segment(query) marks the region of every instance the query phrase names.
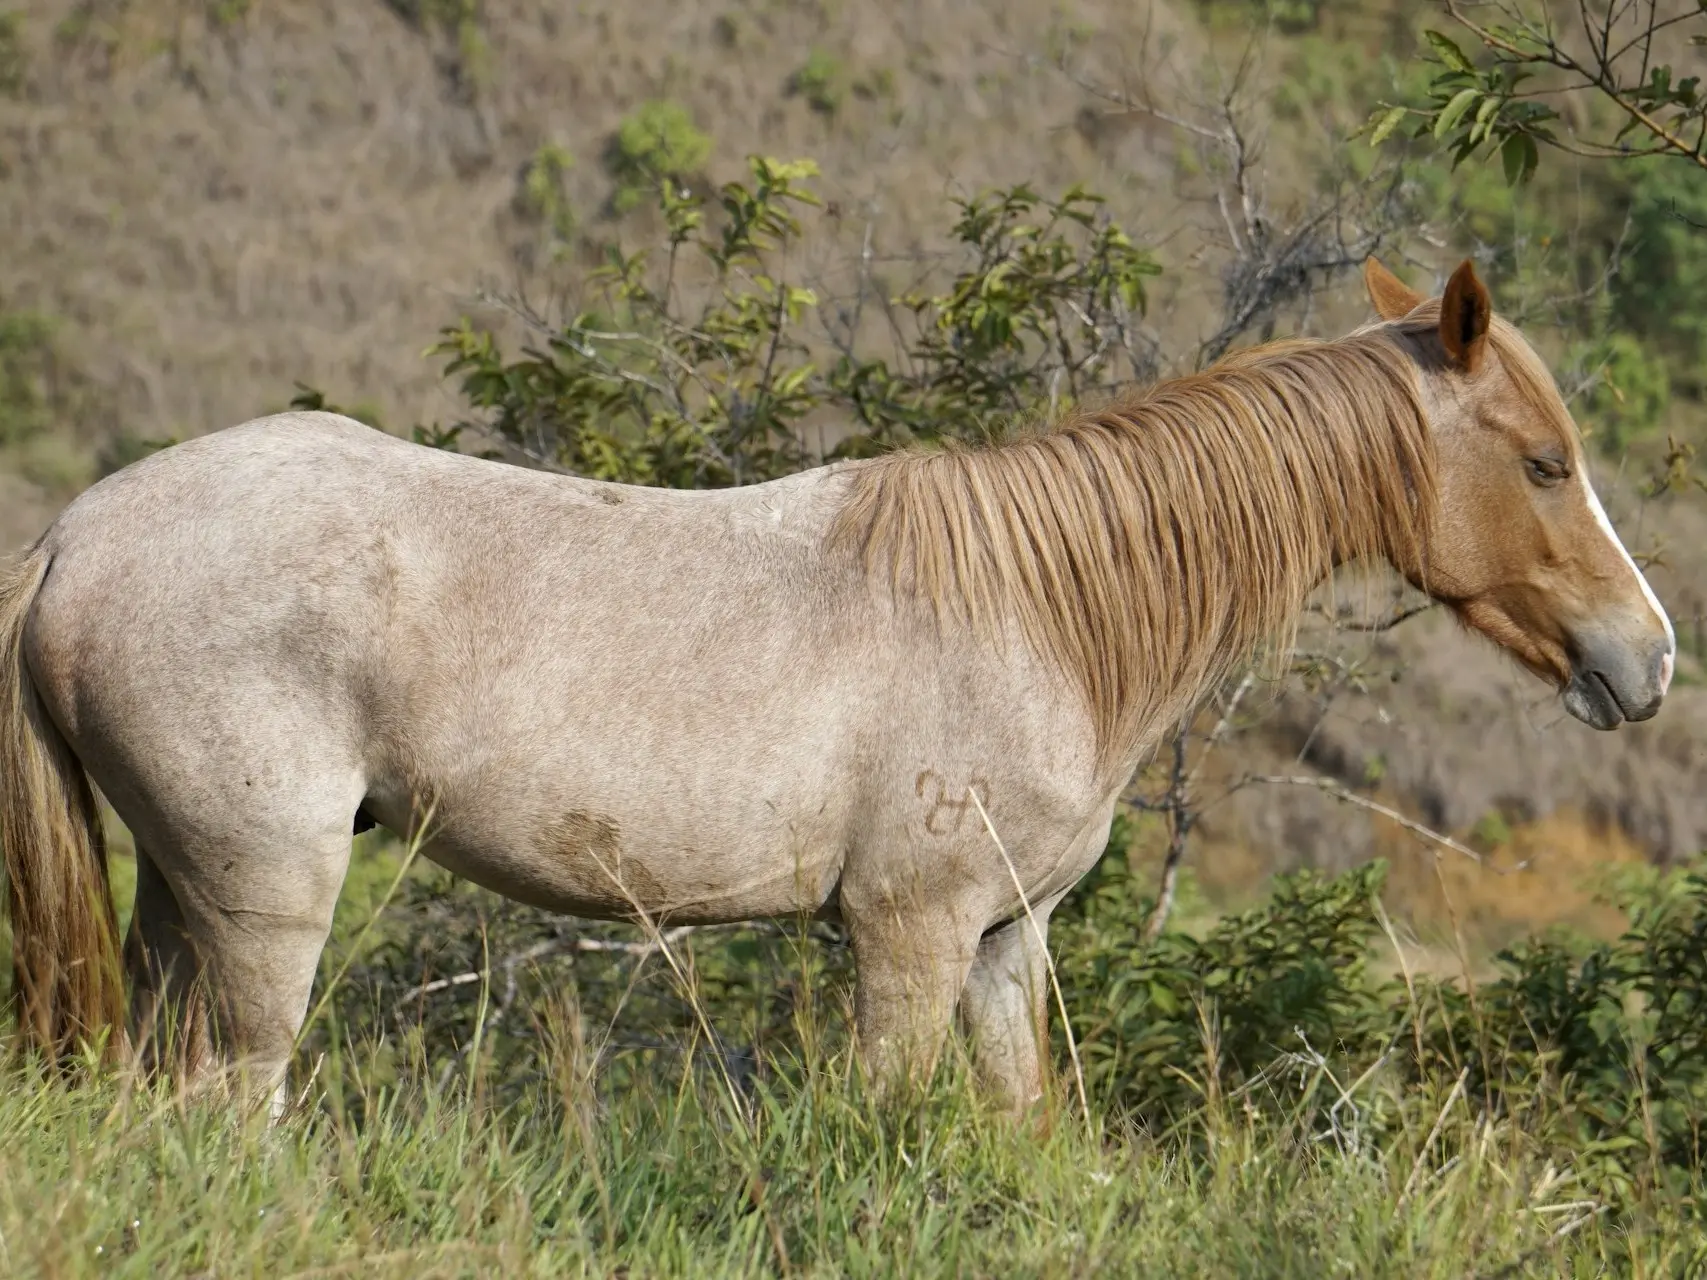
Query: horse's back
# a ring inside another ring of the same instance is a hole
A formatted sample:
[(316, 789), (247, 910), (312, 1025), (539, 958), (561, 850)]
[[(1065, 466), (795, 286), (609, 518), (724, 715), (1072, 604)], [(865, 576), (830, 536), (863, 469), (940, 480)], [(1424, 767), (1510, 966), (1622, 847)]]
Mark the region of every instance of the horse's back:
[(677, 919), (736, 919), (824, 903), (858, 831), (894, 830), (887, 857), (902, 859), (972, 778), (989, 779), (989, 743), (999, 738), (1018, 778), (998, 786), (999, 800), (1053, 828), (1081, 798), (1049, 794), (1081, 751), (1079, 723), (1064, 740), (1030, 662), (906, 621), (824, 537), (845, 488), (835, 467), (739, 490), (688, 493), (597, 483), (428, 450), (329, 415), (285, 415), (187, 442), (111, 477), (73, 504), (46, 538), (53, 565), (32, 621), (31, 662), (76, 749), (127, 817), (161, 801), (205, 826), (211, 813), (254, 816), (249, 791), (312, 775), (326, 824), (349, 823), (359, 802), (385, 825), (404, 830), (424, 797), (436, 801), (434, 858), (502, 892), (589, 915), (629, 910), (628, 894)]
[[(200, 775), (237, 775), (270, 758), (298, 762), (306, 749), (363, 780), (366, 805), (385, 823), (402, 828), (421, 794), (438, 795), (445, 856), (472, 874), (525, 895), (594, 907), (598, 885), (537, 882), (546, 847), (620, 827), (629, 866), (648, 868), (667, 900), (719, 892), (698, 867), (685, 881), (672, 870), (686, 849), (739, 849), (761, 829), (782, 828), (808, 810), (818, 826), (832, 777), (845, 768), (852, 649), (871, 638), (848, 614), (820, 548), (822, 502), (813, 478), (738, 492), (685, 494), (577, 480), (420, 448), (332, 415), (284, 415), (196, 439), (108, 478), (70, 506), (45, 540), (53, 566), (32, 620), (31, 657), (46, 694), (100, 781), (144, 777), (134, 791), (210, 793)], [(838, 837), (809, 837), (815, 861)], [(791, 882), (767, 891), (792, 898)]]

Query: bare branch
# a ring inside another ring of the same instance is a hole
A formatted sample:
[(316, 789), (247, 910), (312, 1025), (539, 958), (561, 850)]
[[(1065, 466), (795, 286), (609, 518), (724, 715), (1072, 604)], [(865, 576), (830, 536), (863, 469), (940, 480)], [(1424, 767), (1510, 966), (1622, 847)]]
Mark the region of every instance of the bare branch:
[[(1581, 78), (1581, 88), (1593, 88), (1659, 142), (1661, 150), (1687, 160), (1707, 171), (1707, 152), (1684, 138), (1639, 104), (1634, 87), (1621, 83), (1614, 65), (1620, 56), (1610, 50), (1610, 33), (1615, 17), (1609, 9), (1605, 23), (1598, 33), (1585, 8), (1581, 8), (1581, 21), (1595, 51), (1591, 63), (1585, 64), (1563, 46), (1550, 32), (1541, 32), (1528, 23), (1520, 24), (1535, 46), (1526, 49), (1494, 29), (1467, 17), (1462, 0), (1443, 0), (1450, 16), (1490, 49), (1520, 63), (1550, 66)], [(1643, 64), (1645, 69), (1654, 29), (1636, 38), (1635, 43), (1645, 41)]]
[(1168, 790), (1161, 804), (1144, 806), (1159, 809), (1167, 814), (1170, 828), (1170, 837), (1155, 905), (1144, 927), (1143, 936), (1146, 942), (1154, 942), (1163, 931), (1176, 894), (1178, 868), (1183, 856), (1187, 837), (1195, 819), (1187, 794), (1185, 769), (1187, 730), (1182, 726), (1172, 743), (1173, 757)]
[(1310, 605), (1308, 611), (1328, 619), (1340, 630), (1361, 633), (1382, 633), (1393, 629), (1411, 619), (1439, 608), (1441, 604), (1433, 599), (1407, 608), (1400, 609), (1385, 618), (1373, 620), (1356, 620), (1330, 614), (1321, 605)]
[(1332, 779), (1313, 775), (1254, 775), (1247, 775), (1242, 781), (1246, 783), (1308, 787), (1322, 792), (1339, 801), (1374, 812), (1392, 821), (1428, 842), (1461, 855), (1497, 874), (1506, 874), (1526, 868), (1530, 864), (1528, 859), (1508, 868), (1495, 867), (1479, 853), (1451, 837), (1412, 819), (1390, 807), (1346, 789)]
[[(503, 959), (497, 967), (509, 977), (521, 966), (552, 955), (568, 953), (615, 953), (644, 958), (657, 953), (665, 946), (679, 940), (694, 931), (694, 926), (677, 926), (643, 942), (593, 938), (550, 939)], [(491, 969), (470, 971), (431, 981), (410, 989), (397, 1001), (396, 1012), (413, 1000), (451, 988), (478, 982), (490, 976)]]

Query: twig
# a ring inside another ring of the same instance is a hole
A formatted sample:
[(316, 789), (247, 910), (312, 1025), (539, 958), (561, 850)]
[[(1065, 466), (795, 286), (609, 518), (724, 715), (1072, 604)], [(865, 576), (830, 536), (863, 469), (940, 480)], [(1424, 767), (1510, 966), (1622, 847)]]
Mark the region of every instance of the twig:
[[(1584, 82), (1579, 88), (1593, 88), (1647, 131), (1662, 146), (1662, 150), (1687, 160), (1707, 170), (1707, 153), (1672, 131), (1661, 121), (1642, 109), (1635, 100), (1633, 91), (1617, 81), (1604, 43), (1596, 56), (1594, 68), (1586, 67), (1563, 49), (1551, 35), (1531, 32), (1539, 47), (1534, 50), (1524, 50), (1496, 32), (1466, 17), (1458, 0), (1445, 0), (1447, 12), (1487, 47), (1519, 63), (1529, 62), (1548, 65), (1580, 76)], [(1618, 154), (1613, 148), (1608, 148), (1609, 154)]]
[(1229, 699), (1226, 707), (1205, 743), (1196, 763), (1185, 780), (1188, 789), (1193, 785), (1211, 754), (1215, 751), (1230, 728), (1234, 717), (1242, 701), (1256, 680), (1253, 672), (1247, 671), (1242, 677)]
[(1138, 808), (1167, 813), (1171, 833), (1155, 904), (1144, 927), (1143, 936), (1146, 942), (1153, 942), (1163, 931), (1176, 896), (1178, 871), (1191, 829), (1195, 826), (1198, 811), (1193, 799), (1195, 781), (1231, 727), (1239, 706), (1254, 682), (1254, 674), (1247, 670), (1234, 690), (1194, 764), (1186, 770), (1188, 728), (1182, 725), (1173, 742), (1173, 761), (1167, 790), (1159, 802), (1137, 800)]
[(1458, 841), (1408, 817), (1393, 808), (1348, 790), (1328, 778), (1310, 775), (1253, 775), (1245, 775), (1241, 783), (1253, 783), (1307, 787), (1321, 791), (1340, 801), (1377, 813), (1424, 839), (1461, 855), (1497, 874), (1507, 874), (1528, 868), (1530, 858), (1506, 868), (1493, 866), (1479, 853)]
[(1087, 1130), (1094, 1137), (1080, 1056), (1053, 960), (1049, 952), (1046, 939), (1037, 921), (1013, 863), (974, 787), (969, 786), (967, 792), (979, 814), (1008, 871), (1039, 949), (1043, 957), (1062, 1023), (1064, 1034), (1073, 1068), (1078, 1098)]
[[(508, 974), (521, 965), (547, 956), (569, 952), (580, 953), (613, 953), (644, 957), (656, 954), (661, 948), (656, 938), (640, 942), (593, 938), (549, 940), (505, 958), (498, 966)], [(414, 999), (450, 988), (480, 981), (484, 975), (483, 971), (474, 970), (431, 981), (410, 989), (397, 1001), (397, 1009)], [(694, 931), (695, 926), (677, 926), (660, 935), (665, 944), (672, 943)]]
[(1327, 618), (1341, 630), (1362, 633), (1382, 633), (1393, 629), (1405, 622), (1440, 607), (1438, 601), (1430, 600), (1410, 607), (1399, 609), (1385, 618), (1373, 620), (1350, 620), (1330, 614), (1322, 606), (1312, 605), (1309, 611)]
[(1461, 1071), (1448, 1097), (1443, 1105), (1425, 1142), (1419, 1151), (1398, 1203), (1398, 1208), (1403, 1208), (1410, 1198), (1421, 1175), (1427, 1155), (1443, 1128), (1447, 1117), (1455, 1101), (1463, 1095), (1469, 1068), (1465, 1067)]
[(1156, 903), (1144, 927), (1143, 936), (1146, 943), (1154, 942), (1164, 928), (1176, 894), (1178, 869), (1195, 816), (1190, 806), (1185, 766), (1187, 730), (1183, 726), (1172, 741), (1173, 758), (1168, 789), (1161, 804), (1145, 806), (1160, 809), (1167, 814), (1169, 825), (1169, 842), (1164, 862)]

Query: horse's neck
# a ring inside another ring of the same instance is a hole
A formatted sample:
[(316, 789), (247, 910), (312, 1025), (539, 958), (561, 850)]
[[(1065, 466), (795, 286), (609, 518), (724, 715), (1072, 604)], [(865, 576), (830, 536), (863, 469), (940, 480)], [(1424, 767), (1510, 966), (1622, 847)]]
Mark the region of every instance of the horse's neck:
[[(1413, 481), (1432, 492), (1432, 473), (1420, 396), (1396, 387), (1392, 365), (1370, 357), (1368, 336), (1279, 352), (1242, 381), (1235, 375), (1197, 379), (1181, 394), (1164, 387), (1109, 423), (1121, 436), (1132, 500), (1150, 511), (1145, 563), (1132, 566), (1139, 579), (1172, 586), (1180, 628), (1158, 610), (1150, 619), (1163, 643), (1155, 646), (1156, 668), (1128, 740), (1134, 764), (1262, 642), (1287, 637), (1309, 594), (1347, 561), (1384, 559), (1406, 572), (1418, 555), (1421, 539)], [(1261, 432), (1265, 448), (1254, 451), (1241, 433)], [(1272, 464), (1268, 471), (1253, 465), (1253, 453)], [(1273, 380), (1251, 395), (1252, 379)], [(1358, 377), (1384, 380), (1378, 385), (1360, 386)]]

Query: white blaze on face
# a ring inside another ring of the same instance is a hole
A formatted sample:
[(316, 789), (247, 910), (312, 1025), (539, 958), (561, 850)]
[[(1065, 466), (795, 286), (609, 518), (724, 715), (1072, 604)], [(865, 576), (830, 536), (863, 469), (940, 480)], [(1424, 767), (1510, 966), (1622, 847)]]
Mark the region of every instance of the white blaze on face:
[(1667, 651), (1662, 659), (1660, 681), (1662, 696), (1668, 689), (1674, 672), (1676, 646), (1675, 633), (1671, 620), (1642, 573), (1622, 543), (1594, 490), (1585, 469), (1581, 471), (1583, 492), (1592, 515), (1609, 540), (1619, 553), (1639, 584), (1646, 602), (1663, 625), (1667, 640)]

